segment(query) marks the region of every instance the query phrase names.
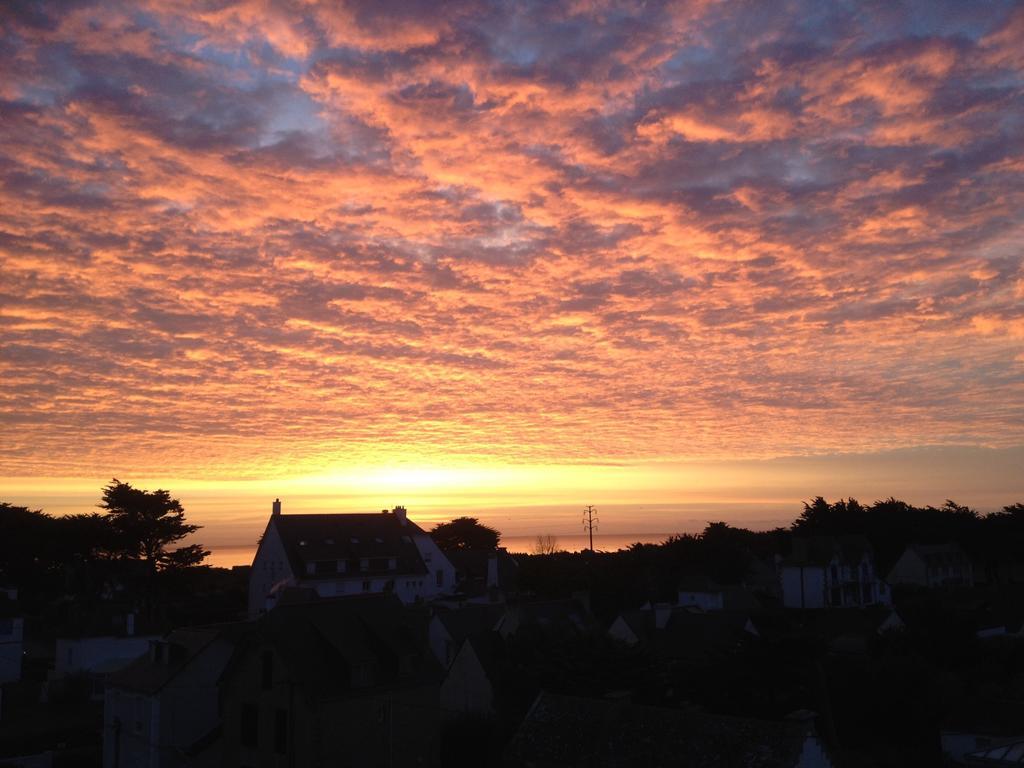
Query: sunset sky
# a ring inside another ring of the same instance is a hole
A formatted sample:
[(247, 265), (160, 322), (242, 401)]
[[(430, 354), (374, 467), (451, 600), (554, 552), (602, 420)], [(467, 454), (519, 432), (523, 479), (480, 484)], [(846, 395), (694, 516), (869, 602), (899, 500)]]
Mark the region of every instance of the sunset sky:
[(278, 495), (290, 510), (373, 509), (405, 502), (415, 520), (475, 510), (510, 533), (577, 529), (583, 503), (608, 507), (602, 523), (620, 531), (689, 529), (710, 518), (764, 526), (796, 516), (800, 500), (820, 493), (940, 504), (948, 496), (987, 510), (1024, 499), (1024, 10), (1015, 2), (444, 2), (197, 2), (4, 3), (0, 17), (0, 500), (59, 512), (92, 510), (109, 478), (172, 490), (213, 541), (250, 541)]

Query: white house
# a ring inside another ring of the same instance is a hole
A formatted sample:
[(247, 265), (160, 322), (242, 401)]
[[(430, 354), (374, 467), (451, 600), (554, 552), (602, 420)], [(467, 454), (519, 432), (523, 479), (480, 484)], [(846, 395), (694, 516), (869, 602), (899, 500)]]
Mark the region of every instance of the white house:
[(22, 661), (24, 650), (24, 621), (18, 609), (17, 598), (17, 590), (13, 588), (0, 588), (0, 684), (21, 680)]
[(857, 607), (879, 604), (890, 604), (889, 586), (877, 576), (872, 548), (864, 536), (852, 536), (793, 538), (791, 556), (779, 562), (779, 573), (784, 607), (794, 608)]
[(955, 543), (940, 545), (910, 544), (889, 572), (887, 580), (890, 584), (904, 584), (925, 587), (956, 586), (973, 586), (973, 569), (971, 561), (964, 551)]
[(369, 514), (282, 514), (281, 501), (275, 500), (267, 527), (261, 539), (251, 568), (249, 590), (249, 616), (254, 617), (274, 606), (279, 593), (286, 587), (312, 588), (321, 598), (367, 593), (393, 592), (405, 604), (452, 593), (455, 587), (455, 569), (430, 536), (408, 518), (404, 506)]
[(496, 665), (495, 658), (501, 643), (495, 634), (477, 634), (465, 640), (452, 661), (440, 689), (440, 704), (442, 711), (451, 714), (473, 714), (486, 716), (495, 714), (495, 683), (492, 679)]
[(220, 762), (214, 752), (216, 732), (220, 724), (220, 682), (238, 641), (245, 633), (247, 623), (175, 630), (166, 637), (149, 643), (149, 652), (108, 678), (104, 701), (103, 768), (174, 768), (178, 766), (216, 765)]

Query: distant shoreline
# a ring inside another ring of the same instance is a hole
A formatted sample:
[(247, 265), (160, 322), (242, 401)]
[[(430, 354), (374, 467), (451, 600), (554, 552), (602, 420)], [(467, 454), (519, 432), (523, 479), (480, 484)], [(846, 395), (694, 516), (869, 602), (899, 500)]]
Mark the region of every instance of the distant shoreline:
[[(212, 552), (204, 563), (211, 566), (228, 568), (239, 565), (247, 565), (251, 563), (256, 549), (256, 544), (242, 544), (207, 545)], [(674, 533), (644, 533), (606, 534), (594, 533), (594, 549), (601, 551), (614, 551), (627, 548), (634, 543), (661, 543)], [(516, 536), (502, 536), (501, 545), (512, 553), (532, 553), (537, 534)], [(571, 552), (580, 551), (588, 547), (589, 542), (586, 534), (552, 534), (556, 540), (558, 549)]]

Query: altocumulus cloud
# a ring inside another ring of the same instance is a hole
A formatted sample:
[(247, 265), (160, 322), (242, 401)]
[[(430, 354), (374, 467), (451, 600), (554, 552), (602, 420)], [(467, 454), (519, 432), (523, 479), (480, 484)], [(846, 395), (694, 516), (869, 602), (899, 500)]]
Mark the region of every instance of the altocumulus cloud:
[(196, 2), (6, 3), (0, 13), (0, 345), (0, 461), (6, 474), (149, 472), (241, 475), (405, 455), (567, 461), (777, 456), (949, 444), (1003, 447), (1024, 442), (1024, 8), (1013, 2), (802, 3)]

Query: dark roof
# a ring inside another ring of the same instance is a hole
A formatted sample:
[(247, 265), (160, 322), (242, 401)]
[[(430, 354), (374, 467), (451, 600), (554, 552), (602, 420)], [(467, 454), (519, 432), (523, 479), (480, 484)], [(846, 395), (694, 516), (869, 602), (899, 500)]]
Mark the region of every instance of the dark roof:
[(471, 605), (462, 606), (458, 609), (438, 609), (435, 614), (453, 641), (456, 648), (471, 635), (492, 630), (504, 612), (503, 606), (497, 605)]
[(502, 666), (505, 661), (505, 645), (498, 633), (493, 631), (487, 631), (474, 634), (466, 638), (466, 645), (470, 646), (478, 659), (485, 674), (492, 685), (496, 686), (500, 684)]
[(924, 544), (914, 543), (907, 548), (914, 552), (925, 562), (928, 567), (959, 566), (969, 565), (971, 561), (959, 545), (955, 543), (941, 544)]
[(752, 636), (745, 631), (746, 624), (750, 619), (748, 613), (728, 611), (703, 612), (675, 609), (671, 614), (663, 630), (654, 630), (652, 637), (654, 651), (659, 657), (687, 661), (700, 661), (717, 656), (725, 655), (737, 649)]
[(159, 642), (163, 643), (164, 657), (157, 661), (151, 653), (145, 654), (109, 677), (107, 682), (109, 686), (150, 694), (158, 692), (177, 675), (202, 651), (215, 641), (221, 638), (235, 643), (254, 626), (247, 621), (227, 624), (175, 629)]
[(371, 669), (371, 688), (416, 685), (439, 680), (442, 672), (427, 647), (425, 614), (406, 610), (396, 596), (389, 594), (370, 594), (281, 606), (254, 622), (255, 630), (246, 639), (242, 652), (255, 651), (270, 646), (280, 655), (292, 681), (310, 698), (319, 699), (342, 697), (352, 694), (354, 673), (359, 666)]
[[(365, 514), (283, 514), (271, 516), (270, 524), (275, 526), (282, 541), (294, 574), (300, 579), (337, 578), (337, 572), (307, 574), (307, 563), (322, 561), (356, 561), (367, 559), (371, 561), (369, 571), (360, 571), (357, 562), (349, 568), (349, 575), (379, 572), (392, 572), (404, 574), (428, 572), (412, 537), (425, 533), (414, 523), (407, 520), (403, 522), (391, 512)], [(390, 571), (383, 561), (389, 558), (396, 558), (396, 570)]]
[(515, 590), (518, 585), (519, 566), (516, 560), (503, 548), (495, 550), (471, 549), (448, 550), (445, 554), (456, 570), (457, 578), (461, 592), (474, 594), (486, 592), (490, 558), (496, 558), (498, 588), (507, 591)]
[(587, 607), (577, 598), (564, 598), (543, 601), (514, 603), (507, 606), (505, 613), (518, 619), (519, 630), (527, 629), (548, 636), (567, 636), (585, 632), (593, 627), (594, 619)]
[(796, 765), (809, 730), (808, 725), (792, 722), (771, 722), (703, 714), (610, 701), (544, 693), (540, 694), (506, 750), (506, 757), (511, 765), (526, 765), (550, 768), (585, 765), (594, 768), (630, 768), (644, 766), (681, 766), (767, 768)]
[(864, 555), (873, 556), (873, 549), (865, 536), (852, 534), (851, 535), (799, 537), (793, 537), (790, 556), (783, 561), (787, 565), (810, 565), (827, 566), (836, 556), (844, 564), (859, 564)]

